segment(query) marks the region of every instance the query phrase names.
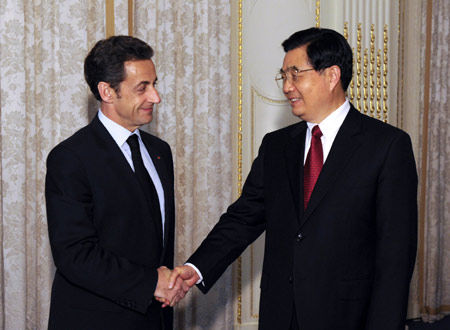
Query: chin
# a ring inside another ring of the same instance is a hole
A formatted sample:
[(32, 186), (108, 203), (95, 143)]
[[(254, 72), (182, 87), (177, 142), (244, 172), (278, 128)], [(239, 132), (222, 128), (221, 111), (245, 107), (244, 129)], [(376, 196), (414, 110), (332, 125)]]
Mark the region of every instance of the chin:
[(151, 121), (152, 123), (153, 118), (153, 117), (154, 116), (150, 115), (142, 119), (142, 125), (149, 124)]
[(305, 114), (305, 113), (302, 109), (298, 109), (292, 108), (292, 114), (295, 116), (301, 118), (299, 119), (304, 119), (302, 118)]

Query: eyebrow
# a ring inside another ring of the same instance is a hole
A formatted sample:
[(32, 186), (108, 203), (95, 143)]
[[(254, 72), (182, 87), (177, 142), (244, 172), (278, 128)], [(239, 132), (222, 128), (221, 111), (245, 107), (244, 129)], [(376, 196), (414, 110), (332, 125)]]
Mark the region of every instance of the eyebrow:
[(134, 87), (134, 89), (138, 89), (139, 88), (143, 85), (147, 85), (145, 86), (152, 84), (154, 85), (157, 81), (159, 79), (155, 78), (154, 82), (152, 83), (149, 81), (142, 81)]
[(292, 70), (299, 71), (299, 69), (294, 65), (295, 66), (288, 67), (285, 72), (281, 67), (279, 72), (281, 73), (285, 73), (287, 71)]

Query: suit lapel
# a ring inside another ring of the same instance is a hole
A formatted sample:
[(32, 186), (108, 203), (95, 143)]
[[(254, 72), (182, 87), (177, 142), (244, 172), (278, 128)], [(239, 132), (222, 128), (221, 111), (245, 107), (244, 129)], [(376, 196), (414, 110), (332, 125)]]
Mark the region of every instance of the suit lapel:
[(336, 180), (336, 179), (340, 177), (342, 171), (361, 144), (358, 135), (361, 129), (361, 114), (352, 106), (347, 116), (337, 134), (329, 154), (322, 169), (313, 191), (301, 224), (302, 225), (307, 221), (312, 213), (319, 204), (321, 200)]
[(286, 146), (286, 159), (287, 171), (289, 179), (290, 188), (292, 193), (297, 213), (297, 217), (304, 212), (302, 208), (303, 204), (303, 165), (304, 153), (306, 130), (306, 122), (300, 122), (290, 134), (291, 138), (289, 142)]
[(118, 170), (113, 172), (121, 176), (125, 175), (128, 182), (136, 182), (137, 189), (141, 189), (138, 183), (135, 179), (134, 173), (119, 147), (114, 140), (107, 130), (98, 118), (98, 115), (96, 115), (91, 123), (93, 130), (97, 137), (96, 141), (99, 141), (100, 148), (104, 150), (105, 163), (112, 167), (116, 167)]

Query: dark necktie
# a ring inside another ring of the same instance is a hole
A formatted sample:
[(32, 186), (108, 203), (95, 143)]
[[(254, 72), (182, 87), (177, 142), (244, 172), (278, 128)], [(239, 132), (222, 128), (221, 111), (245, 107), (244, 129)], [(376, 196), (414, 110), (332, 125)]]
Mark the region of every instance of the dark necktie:
[(304, 209), (306, 209), (313, 190), (322, 168), (323, 164), (323, 152), (321, 140), (322, 133), (318, 125), (313, 127), (312, 132), (311, 144), (304, 167)]
[(158, 236), (161, 240), (162, 244), (162, 223), (160, 207), (158, 195), (152, 180), (147, 170), (144, 165), (141, 154), (139, 144), (138, 137), (136, 134), (132, 134), (127, 140), (128, 145), (130, 146), (135, 173), (140, 184), (148, 199), (151, 211), (152, 219), (154, 219)]

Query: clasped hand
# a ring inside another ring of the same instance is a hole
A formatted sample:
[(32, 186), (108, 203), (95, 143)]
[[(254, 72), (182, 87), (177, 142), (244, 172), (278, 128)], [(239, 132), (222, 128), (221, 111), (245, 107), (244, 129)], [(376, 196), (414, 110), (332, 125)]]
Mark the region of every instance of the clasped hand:
[(170, 306), (172, 307), (180, 301), (194, 284), (198, 281), (199, 277), (196, 271), (190, 266), (185, 265), (183, 266), (179, 266), (171, 270), (164, 266), (157, 269), (158, 273), (158, 283), (154, 295), (156, 299), (163, 304), (162, 307)]

